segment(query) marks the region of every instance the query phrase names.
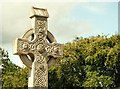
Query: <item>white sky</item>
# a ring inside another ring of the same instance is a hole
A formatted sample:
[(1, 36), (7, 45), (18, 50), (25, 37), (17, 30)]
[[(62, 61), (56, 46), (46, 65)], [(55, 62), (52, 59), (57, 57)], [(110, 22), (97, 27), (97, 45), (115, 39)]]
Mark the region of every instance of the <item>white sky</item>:
[[(81, 37), (79, 36), (88, 37), (93, 35), (102, 34), (109, 34), (111, 35), (117, 33), (118, 27), (118, 10), (117, 1), (119, 0), (96, 0), (100, 3), (94, 2), (95, 0), (77, 0), (78, 1), (70, 0), (68, 3), (68, 0), (62, 1), (64, 0), (57, 2), (59, 1), (52, 0), (51, 2), (48, 0), (43, 0), (35, 2), (37, 1), (35, 0), (30, 2), (27, 0), (26, 1), (20, 0), (14, 1), (16, 0), (8, 0), (10, 1), (4, 0), (0, 5), (1, 6), (0, 11), (1, 11), (0, 20), (0, 45), (4, 48), (9, 52), (10, 59), (12, 59), (13, 63), (15, 63), (20, 66), (24, 66), (23, 65), (20, 59), (17, 55), (13, 55), (12, 52), (14, 42), (15, 38), (17, 38), (24, 34), (29, 28), (30, 30), (31, 25), (29, 15), (30, 17), (30, 11), (32, 6), (34, 6), (42, 8), (47, 8), (49, 15), (48, 23), (49, 25), (48, 29), (56, 38), (59, 44), (60, 43), (65, 43), (69, 41), (72, 41), (76, 36)], [(115, 2), (117, 3), (113, 3), (113, 1)], [(83, 1), (85, 2), (83, 3), (82, 1)]]

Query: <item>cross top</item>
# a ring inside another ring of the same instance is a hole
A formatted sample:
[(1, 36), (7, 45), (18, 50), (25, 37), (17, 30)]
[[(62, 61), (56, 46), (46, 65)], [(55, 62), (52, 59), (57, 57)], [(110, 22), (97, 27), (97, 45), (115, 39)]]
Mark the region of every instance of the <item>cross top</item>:
[(33, 9), (32, 9), (30, 18), (34, 17), (35, 15), (35, 17), (37, 16), (41, 17), (39, 16), (44, 17), (48, 18), (49, 16), (48, 11), (47, 13), (47, 9), (39, 8), (33, 7)]
[(25, 33), (22, 37), (23, 38), (17, 38), (15, 42), (16, 48), (14, 53), (20, 56), (21, 59), (25, 65), (31, 68), (31, 78), (33, 81), (30, 85), (33, 87), (39, 86), (40, 87), (48, 87), (48, 82), (47, 84), (48, 78), (48, 66), (51, 66), (52, 62), (55, 61), (54, 59), (62, 56), (62, 45), (57, 43), (54, 37), (47, 29), (47, 23), (48, 13), (46, 9), (37, 8), (33, 7), (32, 9), (32, 13), (30, 17), (32, 21), (32, 28)]

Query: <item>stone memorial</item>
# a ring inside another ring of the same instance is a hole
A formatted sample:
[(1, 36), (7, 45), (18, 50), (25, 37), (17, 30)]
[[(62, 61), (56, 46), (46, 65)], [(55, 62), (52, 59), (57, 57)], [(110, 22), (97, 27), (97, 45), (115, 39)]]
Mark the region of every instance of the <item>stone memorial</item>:
[(21, 38), (17, 38), (15, 41), (14, 52), (14, 54), (19, 55), (20, 58), (24, 64), (30, 68), (30, 70), (28, 82), (28, 87), (32, 87), (36, 89), (48, 89), (48, 68), (55, 63), (56, 58), (61, 57), (62, 57), (63, 53), (63, 46), (62, 44), (58, 44), (55, 39), (53, 35), (46, 29), (48, 29), (47, 24), (48, 26), (47, 19), (49, 16), (47, 10), (45, 9), (33, 7), (32, 9), (32, 13), (30, 17), (32, 22), (32, 26), (31, 29), (26, 32)]

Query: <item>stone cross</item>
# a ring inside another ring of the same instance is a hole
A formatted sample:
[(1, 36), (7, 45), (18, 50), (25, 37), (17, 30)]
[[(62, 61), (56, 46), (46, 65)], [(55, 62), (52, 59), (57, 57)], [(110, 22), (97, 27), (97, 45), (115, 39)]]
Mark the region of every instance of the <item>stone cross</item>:
[(32, 21), (32, 28), (25, 33), (22, 37), (23, 38), (17, 38), (15, 42), (15, 46), (14, 53), (15, 54), (19, 55), (23, 63), (30, 68), (31, 68), (28, 83), (28, 87), (40, 87), (40, 89), (47, 89), (48, 87), (48, 67), (50, 67), (55, 61), (56, 58), (61, 57), (63, 53), (62, 52), (62, 44), (60, 44), (56, 43), (56, 41), (54, 37), (47, 29), (47, 23), (48, 13), (46, 9), (39, 8), (33, 7), (32, 10), (32, 15), (30, 17)]

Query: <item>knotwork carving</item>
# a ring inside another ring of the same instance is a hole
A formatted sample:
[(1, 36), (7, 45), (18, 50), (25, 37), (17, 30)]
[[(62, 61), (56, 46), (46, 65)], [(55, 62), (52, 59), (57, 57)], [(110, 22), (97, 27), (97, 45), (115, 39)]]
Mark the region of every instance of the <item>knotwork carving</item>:
[(47, 28), (47, 20), (44, 18), (40, 19), (37, 19), (36, 23), (37, 25), (36, 24), (36, 29), (40, 29), (39, 32), (44, 32), (42, 30), (48, 29)]
[[(32, 83), (29, 83), (34, 87), (48, 87), (48, 67), (50, 67), (53, 63), (55, 60), (55, 58), (63, 56), (62, 55), (62, 45), (57, 43), (54, 37), (47, 29), (47, 20), (48, 14), (46, 9), (34, 8), (33, 9), (34, 14), (30, 17), (35, 21), (33, 21), (34, 23), (33, 28), (29, 30), (20, 38), (16, 39), (16, 48), (15, 53), (19, 55), (23, 63), (30, 68), (32, 68), (31, 71), (31, 75), (29, 79), (33, 80), (32, 81)], [(47, 16), (44, 16), (45, 15)]]

